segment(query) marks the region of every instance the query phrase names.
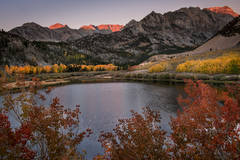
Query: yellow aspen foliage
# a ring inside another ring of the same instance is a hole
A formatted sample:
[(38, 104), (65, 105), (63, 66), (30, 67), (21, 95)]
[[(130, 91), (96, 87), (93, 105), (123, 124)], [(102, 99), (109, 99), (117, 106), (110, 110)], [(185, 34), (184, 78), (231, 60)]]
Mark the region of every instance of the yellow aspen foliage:
[(8, 65), (6, 65), (5, 68), (5, 72), (9, 75), (13, 74), (12, 73), (12, 69), (11, 71)]
[(16, 72), (19, 73), (24, 74), (24, 67), (20, 66), (21, 67), (18, 67)]
[(35, 74), (37, 73), (37, 68), (36, 67), (32, 67), (32, 73)]
[(26, 65), (28, 66), (24, 66), (24, 72), (25, 74), (29, 74), (31, 70), (31, 69), (30, 65)]
[(93, 71), (94, 66), (92, 65), (88, 65), (85, 67), (87, 71)]
[(35, 67), (37, 68), (37, 72), (38, 74), (42, 73), (43, 69), (43, 68), (44, 67), (40, 66)]
[(109, 64), (104, 66), (105, 70), (110, 71), (115, 71), (119, 68), (118, 67), (112, 64)]
[(57, 65), (59, 64), (54, 64), (52, 67), (52, 72), (54, 73), (58, 73), (59, 66)]
[(161, 72), (165, 71), (167, 67), (167, 63), (166, 62), (162, 62), (160, 63), (155, 65), (149, 68), (149, 72), (152, 72), (150, 73), (155, 72)]
[(18, 67), (16, 66), (10, 66), (10, 72), (13, 73), (17, 73), (18, 69)]
[(199, 73), (216, 74), (220, 73), (235, 74), (239, 74), (240, 72), (240, 55), (238, 54), (230, 53), (227, 55), (220, 56), (214, 59), (199, 60), (195, 60), (187, 61), (184, 63), (178, 65), (176, 69), (177, 72), (190, 72)]
[(47, 66), (49, 65), (45, 66), (44, 65), (43, 70), (44, 72), (49, 73), (51, 72), (51, 66)]
[(48, 73), (52, 72), (53, 73), (72, 72), (89, 71), (114, 71), (118, 70), (118, 66), (112, 65), (114, 64), (102, 65), (95, 65), (97, 66), (91, 65), (83, 65), (71, 64), (67, 66), (63, 64), (57, 65), (59, 64), (55, 64), (51, 66), (48, 65), (44, 66), (32, 66), (28, 65), (24, 66), (10, 66), (10, 68), (7, 64), (5, 67), (5, 72), (8, 74), (16, 73), (27, 74), (33, 74)]
[(59, 70), (58, 68), (59, 72), (64, 72), (66, 70), (67, 66), (63, 64), (60, 64), (59, 66)]

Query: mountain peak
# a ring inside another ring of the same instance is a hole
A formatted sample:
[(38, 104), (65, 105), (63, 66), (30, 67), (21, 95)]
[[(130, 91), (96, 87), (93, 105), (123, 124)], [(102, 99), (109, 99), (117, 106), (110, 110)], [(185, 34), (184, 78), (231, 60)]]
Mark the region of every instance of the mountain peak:
[(27, 22), (29, 23), (25, 23), (21, 26), (32, 27), (36, 27), (40, 26), (40, 25), (34, 22)]
[(138, 22), (134, 19), (132, 19), (132, 20), (128, 22), (125, 26), (125, 28), (133, 26), (137, 24)]
[(89, 25), (85, 25), (81, 27), (80, 28), (80, 29), (89, 30), (96, 30), (95, 26), (91, 24)]
[(146, 16), (147, 17), (156, 17), (154, 16), (159, 15), (161, 14), (154, 12), (156, 11), (153, 11)]
[(222, 7), (213, 7), (207, 8), (205, 9), (209, 10), (213, 12), (219, 13), (233, 15), (231, 16), (235, 17), (239, 16), (239, 14), (233, 11), (233, 9), (228, 6), (224, 6)]
[(57, 29), (66, 27), (67, 26), (59, 23), (57, 23), (48, 27), (50, 28), (48, 29)]
[(121, 30), (124, 26), (123, 25), (115, 24), (104, 24), (97, 26), (99, 30), (111, 30), (112, 32), (116, 32)]
[(85, 25), (80, 28), (80, 29), (91, 30), (111, 30), (113, 32), (119, 31), (124, 27), (123, 25), (115, 24), (116, 25), (112, 24), (103, 24), (101, 25), (96, 26), (92, 25)]

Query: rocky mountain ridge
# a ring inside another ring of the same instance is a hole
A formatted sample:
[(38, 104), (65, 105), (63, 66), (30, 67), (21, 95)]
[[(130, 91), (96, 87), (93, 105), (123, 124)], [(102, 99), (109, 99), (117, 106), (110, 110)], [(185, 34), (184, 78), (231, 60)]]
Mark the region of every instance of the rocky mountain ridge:
[(231, 16), (235, 17), (239, 16), (239, 14), (233, 11), (233, 9), (227, 6), (223, 6), (225, 7), (216, 7), (204, 8), (206, 9), (217, 13), (228, 14), (233, 15)]
[(29, 23), (26, 23), (19, 27), (14, 28), (11, 30), (9, 32), (23, 37), (28, 40), (33, 41), (46, 41), (59, 42), (63, 41), (65, 42), (75, 40), (88, 35), (93, 35), (91, 34), (97, 33), (106, 34), (119, 31), (123, 28), (123, 25), (103, 25), (95, 26), (91, 25), (87, 26), (83, 26), (79, 29), (73, 29), (68, 26), (69, 25), (65, 25), (58, 23), (57, 23), (48, 27), (44, 27), (40, 25), (33, 22)]
[(107, 35), (97, 34), (89, 35), (72, 42), (72, 45), (76, 46), (80, 51), (89, 55), (94, 56), (109, 63), (125, 64), (128, 63), (132, 64), (141, 62), (143, 60), (153, 55), (160, 54), (165, 54), (178, 53), (196, 48), (212, 37), (230, 21), (234, 18), (232, 15), (213, 12), (209, 10), (203, 9), (196, 7), (191, 7), (189, 8), (181, 8), (181, 9), (163, 14), (152, 12), (141, 20), (139, 21), (132, 20), (126, 25), (122, 31), (108, 34)]
[[(47, 27), (43, 27), (35, 23), (28, 23), (5, 34), (14, 35), (19, 35), (31, 41), (25, 40), (20, 44), (25, 49), (21, 51), (28, 54), (27, 49), (33, 45), (35, 46), (35, 49), (31, 51), (36, 57), (38, 53), (43, 59), (43, 61), (39, 60), (38, 62), (52, 63), (54, 61), (57, 63), (64, 63), (68, 56), (78, 57), (80, 54), (89, 59), (78, 62), (92, 63), (93, 61), (101, 63), (112, 63), (118, 65), (130, 65), (139, 64), (151, 56), (162, 54), (172, 54), (192, 50), (201, 45), (212, 37), (229, 22), (234, 18), (232, 15), (213, 12), (209, 10), (196, 7), (191, 7), (189, 8), (181, 8), (181, 9), (163, 14), (152, 12), (141, 20), (139, 21), (131, 20), (121, 31), (108, 33), (95, 32), (98, 30), (94, 30), (95, 26), (90, 26), (91, 29), (82, 28), (78, 29), (72, 29), (66, 26), (55, 29), (50, 29)], [(17, 44), (8, 43), (8, 44), (5, 48), (4, 52), (6, 55), (9, 48), (18, 48)], [(64, 43), (44, 42), (30, 42), (33, 41), (65, 41)], [(31, 45), (24, 46), (24, 42), (27, 41)], [(12, 41), (10, 40), (3, 40), (3, 45), (8, 41)], [(7, 63), (13, 63), (10, 59)], [(49, 56), (41, 56), (46, 54)], [(6, 63), (6, 59), (2, 62)], [(58, 58), (54, 57), (58, 55)]]
[(49, 25), (49, 29), (56, 29), (63, 28), (67, 26), (65, 23), (65, 25), (58, 23), (55, 24), (50, 26)]
[(70, 63), (79, 64), (96, 64), (103, 63), (93, 57), (88, 56), (83, 53), (78, 52), (75, 48), (64, 42), (51, 42), (29, 41), (24, 38), (17, 35), (2, 31), (0, 31), (0, 68), (6, 65), (28, 65), (26, 64), (35, 65), (60, 64), (60, 63), (67, 64), (72, 64)]
[(114, 24), (103, 24), (101, 25), (96, 26), (94, 25), (87, 25), (80, 27), (80, 29), (91, 30), (100, 30), (98, 31), (105, 30), (110, 32), (108, 33), (120, 31), (124, 28), (124, 25)]
[(233, 20), (223, 27), (223, 29), (219, 31), (216, 35), (203, 44), (197, 48), (191, 51), (186, 52), (177, 54), (167, 55), (158, 55), (150, 57), (150, 58), (141, 64), (139, 65), (144, 65), (150, 62), (159, 62), (165, 60), (169, 60), (173, 58), (182, 58), (194, 55), (205, 53), (211, 51), (219, 51), (221, 52), (222, 50), (238, 48), (240, 47), (240, 16), (237, 17), (233, 19)]

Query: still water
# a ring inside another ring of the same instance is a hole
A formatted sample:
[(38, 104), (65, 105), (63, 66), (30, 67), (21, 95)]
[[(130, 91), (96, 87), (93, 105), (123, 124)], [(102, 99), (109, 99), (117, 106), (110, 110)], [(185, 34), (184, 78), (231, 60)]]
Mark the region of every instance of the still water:
[(118, 119), (122, 118), (126, 118), (130, 116), (130, 110), (141, 112), (143, 107), (149, 106), (151, 109), (160, 111), (162, 119), (161, 124), (162, 127), (165, 131), (170, 132), (169, 122), (171, 116), (175, 116), (177, 111), (179, 108), (176, 98), (177, 98), (179, 94), (183, 92), (183, 86), (174, 86), (153, 84), (139, 83), (114, 83), (104, 83), (76, 84), (63, 86), (55, 88), (51, 93), (48, 98), (50, 99), (56, 97), (60, 98), (61, 104), (67, 107), (73, 107), (78, 104), (80, 105), (80, 111), (82, 112), (81, 119), (81, 124), (80, 124), (82, 128), (91, 128), (94, 133), (90, 138), (84, 140), (79, 147), (80, 152), (83, 149), (87, 151), (87, 159), (92, 159), (96, 154), (104, 152), (103, 151), (99, 142), (98, 144), (98, 136), (101, 131), (111, 131), (116, 124)]
[[(54, 88), (51, 93), (47, 97), (46, 103), (50, 104), (50, 100), (56, 97), (60, 98), (60, 103), (66, 107), (71, 108), (75, 107), (76, 105), (80, 105), (80, 111), (82, 112), (80, 120), (81, 120), (80, 127), (81, 129), (91, 128), (94, 132), (89, 138), (85, 138), (79, 147), (79, 151), (85, 150), (87, 152), (86, 159), (92, 159), (95, 155), (104, 153), (98, 140), (98, 137), (101, 131), (110, 131), (114, 128), (116, 124), (118, 119), (122, 118), (126, 118), (130, 117), (130, 110), (141, 112), (143, 107), (149, 106), (151, 109), (155, 110), (160, 111), (162, 119), (161, 120), (161, 127), (169, 133), (171, 130), (169, 126), (170, 118), (171, 116), (175, 116), (178, 109), (180, 108), (178, 104), (176, 99), (179, 95), (183, 93), (183, 86), (175, 86), (155, 84), (142, 83), (118, 82), (112, 83), (95, 83), (75, 84), (62, 86)], [(1, 102), (2, 97), (0, 97)], [(14, 123), (13, 125), (18, 125)]]

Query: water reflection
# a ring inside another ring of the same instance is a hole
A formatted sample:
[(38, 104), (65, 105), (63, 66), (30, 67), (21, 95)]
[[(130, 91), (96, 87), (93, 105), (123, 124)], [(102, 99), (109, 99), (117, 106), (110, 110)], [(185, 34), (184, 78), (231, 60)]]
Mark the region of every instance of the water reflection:
[(87, 152), (87, 158), (90, 159), (98, 153), (103, 153), (100, 145), (97, 141), (100, 131), (110, 131), (114, 127), (117, 122), (118, 118), (125, 118), (130, 116), (130, 110), (141, 112), (141, 107), (149, 106), (153, 109), (161, 112), (162, 121), (161, 124), (162, 128), (168, 132), (170, 132), (169, 122), (170, 120), (170, 116), (175, 116), (176, 112), (179, 107), (177, 103), (176, 98), (179, 94), (179, 93), (183, 91), (181, 86), (172, 86), (151, 84), (139, 83), (99, 83), (95, 84), (76, 84), (59, 87), (55, 88), (48, 97), (50, 100), (56, 96), (60, 98), (62, 104), (67, 107), (72, 107), (76, 105), (76, 104), (80, 104), (80, 109), (82, 113), (81, 120), (81, 127), (84, 128), (90, 127), (89, 128), (93, 129), (94, 133), (91, 138), (87, 139), (80, 145), (79, 149), (85, 149)]
[[(87, 158), (91, 159), (98, 153), (103, 153), (100, 143), (97, 142), (100, 131), (111, 131), (116, 124), (118, 119), (122, 118), (126, 118), (130, 116), (130, 110), (141, 112), (142, 107), (148, 106), (154, 110), (160, 111), (162, 119), (161, 124), (162, 127), (165, 131), (170, 132), (169, 122), (171, 116), (175, 116), (177, 111), (179, 108), (176, 99), (179, 94), (183, 92), (183, 86), (173, 86), (152, 84), (140, 83), (118, 83), (107, 83), (85, 84), (76, 84), (57, 87), (47, 96), (46, 106), (50, 105), (50, 100), (56, 97), (60, 99), (61, 104), (65, 106), (71, 108), (78, 104), (81, 106), (80, 109), (82, 113), (81, 118), (81, 122), (80, 127), (83, 129), (87, 128), (91, 128), (95, 133), (89, 138), (84, 140), (79, 147), (79, 152), (84, 148), (87, 152)], [(10, 116), (10, 121), (14, 122), (13, 117)], [(16, 127), (17, 123), (14, 123), (13, 123), (12, 127)], [(2, 97), (0, 97), (0, 102), (2, 101)]]

